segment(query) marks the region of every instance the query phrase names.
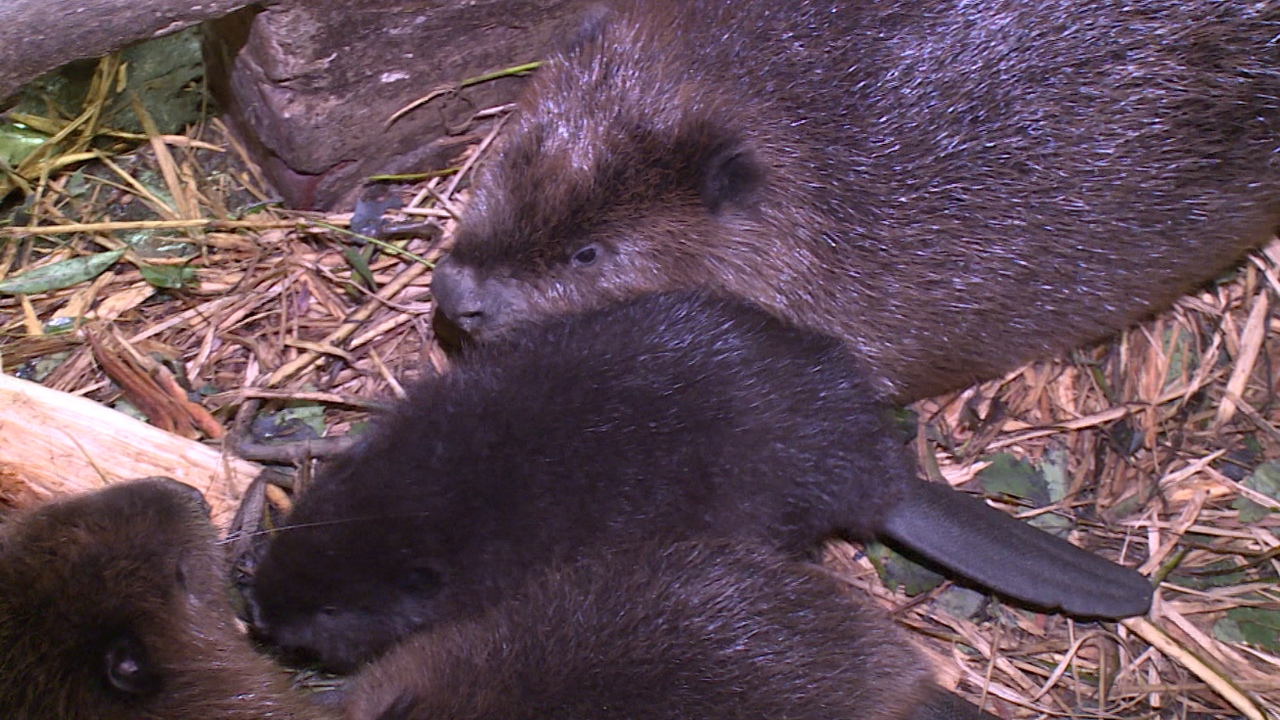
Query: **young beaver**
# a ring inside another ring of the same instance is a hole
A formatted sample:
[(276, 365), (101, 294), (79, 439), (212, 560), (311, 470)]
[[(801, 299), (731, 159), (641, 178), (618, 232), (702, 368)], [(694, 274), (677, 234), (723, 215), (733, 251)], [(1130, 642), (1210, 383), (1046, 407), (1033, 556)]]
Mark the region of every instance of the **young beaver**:
[(460, 225), (452, 256), (435, 270), (434, 292), (442, 312), (471, 334), (488, 335), (529, 319), (588, 308), (645, 292), (698, 287), (754, 301), (784, 319), (843, 339), (869, 363), (881, 389), (902, 402), (959, 387), (1125, 328), (1226, 268), (1280, 225), (1280, 2), (937, 0), (906, 2), (636, 0), (593, 15), (575, 41), (538, 72), (495, 161), (484, 169)]
[(936, 687), (906, 637), (867, 601), (856, 601), (837, 579), (816, 565), (792, 562), (767, 549), (727, 542), (647, 544), (632, 552), (607, 551), (575, 565), (559, 567), (478, 618), (412, 636), (358, 676), (346, 704), (347, 720), (633, 720), (640, 717), (668, 720), (794, 719), (937, 720), (995, 719)]
[[(785, 563), (767, 551), (721, 544), (656, 547), (635, 555), (614, 555), (552, 573), (480, 621), (415, 639), (355, 680), (349, 705), (351, 717), (372, 717), (371, 708), (399, 708), (378, 717), (462, 718), (458, 713), (434, 712), (453, 698), (499, 720), (531, 699), (517, 685), (522, 679), (596, 720), (615, 717), (597, 701), (631, 702), (633, 709), (672, 720), (714, 708), (764, 718), (785, 707), (789, 717), (820, 717), (823, 706), (859, 709), (858, 716), (928, 720), (989, 717), (934, 686), (900, 632), (875, 611), (842, 595), (838, 582), (816, 569)], [(298, 698), (237, 630), (226, 596), (223, 559), (198, 492), (172, 480), (156, 479), (127, 483), (35, 510), (0, 527), (0, 716), (7, 720), (240, 719), (320, 720), (328, 714)]]
[(476, 613), (554, 561), (570, 559), (595, 546), (624, 546), (652, 538), (739, 537), (800, 557), (828, 536), (886, 537), (988, 587), (1033, 604), (1089, 616), (1119, 617), (1146, 612), (1152, 590), (1145, 578), (1028, 526), (949, 488), (917, 479), (857, 363), (839, 341), (787, 325), (752, 306), (692, 293), (641, 297), (604, 309), (523, 326), (497, 341), (469, 349), (446, 375), (425, 381), (351, 453), (326, 468), (298, 501), (286, 527), (276, 531), (257, 569), (252, 590), (255, 626), (281, 646), (312, 653), (334, 668), (349, 668), (413, 630)]
[(229, 600), (225, 563), (199, 492), (169, 479), (151, 479), (119, 484), (97, 492), (49, 504), (6, 520), (0, 527), (0, 716), (8, 720), (191, 720), (259, 720), (263, 718), (315, 720), (325, 715), (289, 688), (279, 670), (257, 653), (237, 626)]

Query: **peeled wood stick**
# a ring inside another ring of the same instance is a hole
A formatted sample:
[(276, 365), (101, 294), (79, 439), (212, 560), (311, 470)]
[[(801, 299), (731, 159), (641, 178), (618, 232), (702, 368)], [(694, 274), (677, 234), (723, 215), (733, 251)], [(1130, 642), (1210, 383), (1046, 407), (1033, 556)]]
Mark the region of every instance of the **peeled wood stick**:
[(262, 466), (222, 453), (219, 449), (173, 435), (88, 399), (0, 373), (0, 472), (21, 482), (29, 496), (44, 498), (93, 490), (113, 482), (147, 476), (167, 476), (202, 490), (212, 509), (212, 520), (221, 528), (227, 527), (247, 486), (260, 471)]

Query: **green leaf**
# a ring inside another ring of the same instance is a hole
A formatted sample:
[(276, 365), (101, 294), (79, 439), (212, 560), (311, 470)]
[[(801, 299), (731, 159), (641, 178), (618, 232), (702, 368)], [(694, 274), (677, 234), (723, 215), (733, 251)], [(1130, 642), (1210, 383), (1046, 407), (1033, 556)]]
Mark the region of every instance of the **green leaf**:
[(1270, 652), (1280, 652), (1280, 611), (1251, 607), (1231, 608), (1214, 626), (1214, 634), (1218, 639), (1228, 642), (1245, 642)]
[(956, 585), (952, 585), (939, 595), (935, 605), (951, 616), (969, 619), (977, 618), (987, 604), (989, 598), (984, 594), (978, 591)]
[(867, 554), (886, 586), (893, 588), (900, 588), (910, 597), (929, 591), (941, 584), (944, 578), (879, 543), (867, 543), (865, 547)]
[(1245, 486), (1280, 502), (1280, 461), (1271, 461), (1258, 466), (1250, 476), (1242, 482)]
[(323, 437), (326, 427), (324, 420), (324, 405), (306, 403), (281, 409), (278, 415), (281, 420), (287, 422), (292, 421), (302, 423), (313, 432), (315, 437)]
[(122, 249), (89, 255), (56, 262), (11, 276), (0, 283), (0, 294), (27, 294), (38, 293), (65, 288), (95, 278), (118, 261), (126, 251)]
[(1257, 523), (1264, 518), (1270, 513), (1269, 509), (1247, 498), (1239, 497), (1233, 501), (1233, 508), (1238, 511), (1239, 522), (1248, 525)]
[[(1230, 587), (1239, 585), (1249, 581), (1247, 569), (1239, 566), (1233, 560), (1223, 559), (1200, 568), (1192, 574), (1185, 575), (1177, 573), (1172, 574), (1165, 580), (1181, 586), (1204, 590), (1216, 587)], [(1199, 539), (1193, 538), (1190, 532), (1187, 536), (1188, 541), (1207, 543), (1212, 539), (1201, 535)]]
[[(1243, 481), (1242, 485), (1270, 498), (1280, 501), (1280, 461), (1271, 461), (1258, 466), (1251, 475)], [(1239, 497), (1233, 503), (1233, 508), (1238, 511), (1241, 522), (1247, 524), (1257, 522), (1270, 513), (1269, 509), (1244, 497)]]
[(253, 423), (253, 434), (263, 442), (306, 439), (322, 437), (325, 430), (324, 415), (324, 407), (310, 402), (299, 402), (272, 413), (258, 416)]
[(142, 276), (148, 283), (156, 287), (168, 289), (179, 289), (189, 284), (195, 278), (195, 269), (188, 266), (170, 265), (160, 265), (138, 264)]
[(75, 198), (82, 198), (90, 191), (90, 183), (86, 179), (83, 167), (72, 172), (67, 178), (63, 187), (63, 191), (67, 196)]
[(909, 408), (895, 408), (886, 412), (892, 432), (905, 444), (915, 437), (918, 431), (919, 421), (918, 414)]
[(1055, 503), (1062, 501), (1065, 497), (1069, 486), (1068, 475), (1068, 459), (1066, 449), (1059, 447), (1052, 447), (1046, 453), (1045, 460), (1041, 468), (1049, 500)]
[(986, 494), (1011, 496), (1029, 501), (1036, 507), (1041, 507), (1050, 503), (1048, 486), (1043, 475), (1032, 463), (1018, 459), (1011, 455), (1002, 453), (986, 458), (992, 463), (978, 473), (976, 478)]
[(353, 270), (364, 282), (368, 289), (377, 290), (377, 284), (367, 260), (366, 256), (357, 249), (350, 246), (345, 246), (341, 249), (341, 253), (351, 266)]
[(71, 351), (61, 351), (30, 360), (21, 366), (14, 374), (24, 379), (41, 382), (66, 361), (72, 355)]
[(1169, 361), (1168, 369), (1164, 383), (1164, 388), (1169, 388), (1180, 381), (1184, 373), (1184, 364), (1187, 375), (1193, 373), (1196, 369), (1198, 354), (1191, 350), (1197, 347), (1195, 338), (1189, 330), (1179, 324), (1174, 328), (1167, 329), (1164, 336), (1164, 346), (1167, 350)]
[[(1050, 502), (1057, 503), (1065, 497), (1069, 485), (1067, 467), (1067, 452), (1062, 448), (1055, 447), (1048, 450), (1043, 463), (1040, 468), (1047, 497)], [(1054, 513), (1043, 513), (1027, 520), (1028, 524), (1060, 537), (1067, 537), (1072, 527), (1072, 522), (1067, 518)]]
[(148, 419), (144, 413), (126, 399), (121, 398), (111, 405), (112, 408), (132, 418), (146, 422)]
[(47, 334), (55, 334), (68, 332), (74, 330), (79, 319), (71, 317), (59, 317), (51, 319), (42, 326)]
[(9, 123), (0, 126), (0, 161), (11, 167), (15, 167), (50, 138), (46, 135), (38, 132), (18, 123)]

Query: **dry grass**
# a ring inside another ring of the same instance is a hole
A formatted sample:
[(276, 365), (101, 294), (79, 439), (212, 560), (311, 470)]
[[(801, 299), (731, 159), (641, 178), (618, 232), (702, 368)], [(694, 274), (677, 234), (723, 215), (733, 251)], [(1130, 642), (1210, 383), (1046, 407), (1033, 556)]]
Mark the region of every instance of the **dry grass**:
[[(1044, 466), (1065, 467), (1066, 499), (1047, 509), (1079, 521), (1073, 540), (1101, 554), (1139, 564), (1143, 572), (1163, 579), (1151, 615), (1119, 624), (1084, 624), (1000, 606), (974, 619), (952, 615), (935, 603), (886, 594), (872, 578), (867, 589), (903, 609), (901, 619), (929, 638), (925, 643), (948, 659), (965, 694), (994, 698), (1001, 716), (1093, 716), (1100, 708), (1113, 717), (1163, 716), (1280, 717), (1280, 657), (1275, 614), (1280, 608), (1280, 514), (1253, 517), (1235, 508), (1242, 497), (1275, 511), (1280, 503), (1240, 483), (1232, 459), (1250, 467), (1279, 454), (1273, 372), (1279, 327), (1267, 311), (1276, 294), (1280, 244), (1253, 255), (1230, 281), (1181, 301), (1175, 308), (1114, 340), (1058, 361), (1031, 364), (1000, 380), (916, 405), (923, 421), (918, 446), (922, 463), (955, 485), (971, 479), (985, 467), (991, 454), (1006, 453)], [(1255, 646), (1222, 640), (1240, 608), (1253, 608), (1271, 623), (1269, 644)]]
[[(1083, 624), (992, 603), (973, 612), (955, 610), (942, 589), (912, 599), (884, 587), (863, 556), (835, 547), (858, 585), (890, 607), (932, 653), (945, 680), (1002, 717), (1088, 716), (1125, 717), (1280, 717), (1280, 643), (1252, 645), (1223, 639), (1224, 618), (1239, 621), (1239, 608), (1266, 609), (1280, 617), (1280, 513), (1253, 518), (1236, 504), (1243, 497), (1276, 511), (1277, 501), (1242, 484), (1228, 460), (1235, 457), (1249, 467), (1280, 456), (1280, 412), (1273, 397), (1280, 325), (1268, 311), (1279, 290), (1280, 247), (1250, 257), (1235, 276), (1117, 339), (1063, 360), (1030, 365), (1001, 380), (917, 405), (922, 427), (917, 448), (926, 467), (955, 485), (971, 478), (1000, 452), (1055, 468), (1067, 490), (1049, 512), (1078, 520), (1072, 539), (1094, 551), (1135, 564), (1163, 579), (1150, 617), (1121, 624)], [(341, 230), (348, 218), (283, 212), (272, 207), (259, 175), (217, 121), (181, 137), (149, 136), (138, 150), (114, 155), (120, 138), (94, 126), (91, 111), (72, 124), (51, 121), (66, 137), (8, 181), (31, 189), (28, 214), (0, 231), (0, 281), (62, 261), (124, 250), (107, 271), (59, 289), (0, 297), (0, 358), (4, 369), (109, 404), (125, 398), (159, 425), (190, 437), (218, 437), (251, 398), (270, 408), (290, 403), (317, 409), (331, 433), (343, 433), (370, 399), (395, 396), (405, 380), (446, 362), (431, 327), (430, 270), (424, 262), (383, 251), (372, 255), (367, 277), (353, 268), (352, 252), (370, 257), (371, 248)], [(395, 246), (429, 263), (443, 254), (470, 165), (483, 146), (459, 161), (460, 173), (424, 182), (405, 198), (404, 218), (433, 228)], [(187, 268), (182, 288), (161, 289), (144, 279), (143, 270)]]

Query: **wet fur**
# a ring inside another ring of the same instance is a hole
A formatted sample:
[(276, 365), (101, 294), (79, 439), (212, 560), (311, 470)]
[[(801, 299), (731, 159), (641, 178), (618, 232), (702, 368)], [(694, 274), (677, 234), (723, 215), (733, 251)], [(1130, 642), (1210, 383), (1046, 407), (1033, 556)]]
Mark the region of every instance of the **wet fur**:
[(0, 528), (0, 718), (8, 720), (188, 720), (196, 717), (212, 720), (316, 720), (325, 716), (289, 688), (281, 672), (253, 650), (233, 615), (222, 554), (197, 491), (167, 479), (123, 483), (95, 493), (56, 502), (7, 519)]
[[(547, 718), (820, 717), (823, 707), (858, 709), (845, 717), (924, 720), (980, 717), (976, 709), (935, 687), (903, 634), (818, 567), (786, 562), (772, 551), (723, 543), (669, 547), (647, 546), (637, 554), (603, 553), (580, 565), (552, 570), (508, 603), (477, 619), (412, 639), (352, 681), (345, 708), (350, 718)], [(0, 529), (0, 715), (9, 720), (261, 720), (325, 720), (331, 711), (311, 706), (284, 683), (280, 671), (255, 653), (237, 627), (227, 600), (223, 556), (196, 491), (172, 481), (153, 479), (126, 483), (10, 517)]]
[(470, 350), (442, 377), (426, 381), (355, 450), (323, 472), (296, 504), (287, 528), (276, 533), (257, 571), (252, 595), (261, 613), (254, 621), (282, 645), (311, 648), (330, 664), (346, 668), (415, 628), (472, 613), (557, 559), (570, 558), (599, 543), (621, 546), (654, 537), (684, 537), (705, 531), (749, 536), (799, 555), (837, 528), (867, 538), (913, 474), (853, 360), (837, 342), (792, 329), (749, 307), (675, 295), (564, 320)]
[[(767, 549), (721, 542), (645, 545), (632, 552), (601, 552), (576, 565), (559, 566), (477, 619), (412, 636), (360, 675), (346, 706), (346, 720), (632, 720), (639, 718), (721, 720), (757, 718), (909, 720), (979, 717), (978, 710), (938, 690), (908, 639), (875, 608), (850, 596), (849, 589), (817, 565), (792, 562)], [(934, 705), (952, 710), (939, 715)]]
[(883, 390), (904, 401), (968, 384), (1125, 328), (1231, 265), (1247, 249), (1271, 237), (1280, 213), (1280, 3), (1080, 0), (791, 3), (649, 0), (595, 13), (567, 48), (539, 70), (495, 159), (481, 172), (450, 258), (437, 269), (435, 292), (443, 311), (465, 329), (487, 336), (531, 319), (593, 307), (646, 292), (699, 286), (757, 302), (789, 321), (842, 338), (869, 363)]
[[(253, 581), (254, 624), (279, 645), (312, 653), (334, 668), (350, 668), (414, 630), (476, 614), (553, 562), (571, 559), (596, 546), (625, 547), (655, 538), (735, 537), (769, 545), (793, 557), (803, 556), (826, 537), (870, 538), (885, 526), (900, 540), (940, 538), (949, 551), (975, 546), (949, 566), (968, 572), (968, 555), (980, 558), (978, 579), (1031, 587), (1031, 600), (1097, 614), (1145, 612), (1152, 590), (1144, 579), (944, 488), (918, 481), (857, 363), (838, 341), (788, 326), (754, 307), (690, 293), (645, 298), (515, 331), (501, 341), (474, 347), (444, 376), (424, 382), (352, 452), (325, 469), (299, 500), (286, 527), (275, 533)], [(1065, 599), (1036, 593), (1066, 578)], [(1121, 604), (1091, 608), (1114, 587)]]

